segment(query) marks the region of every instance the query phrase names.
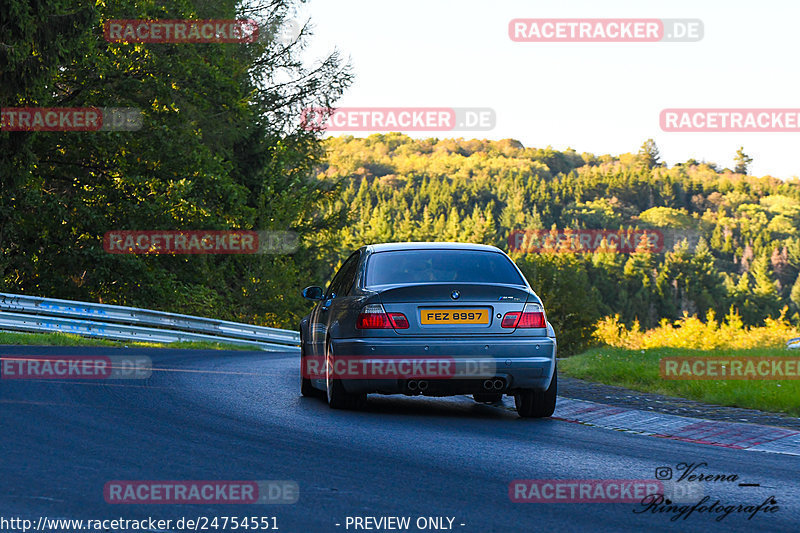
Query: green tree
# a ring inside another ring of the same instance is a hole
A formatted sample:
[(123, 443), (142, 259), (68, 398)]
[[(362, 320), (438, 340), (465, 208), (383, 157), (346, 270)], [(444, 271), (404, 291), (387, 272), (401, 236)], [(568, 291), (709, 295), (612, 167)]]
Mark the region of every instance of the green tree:
[(752, 163), (753, 159), (743, 152), (743, 147), (741, 147), (736, 151), (736, 155), (734, 159), (735, 165), (734, 171), (739, 174), (748, 174), (749, 165)]
[(598, 304), (601, 298), (596, 289), (590, 283), (584, 260), (572, 254), (528, 254), (518, 259), (518, 264), (533, 288), (544, 302), (548, 320), (552, 323), (559, 341), (559, 351), (563, 356), (577, 353), (590, 344), (593, 326), (601, 316)]
[(643, 143), (637, 155), (638, 163), (645, 168), (651, 169), (659, 165), (660, 161), (660, 153), (654, 140), (650, 138)]
[(656, 261), (655, 254), (649, 252), (637, 251), (626, 262), (624, 268), (624, 283), (629, 299), (624, 304), (626, 313), (623, 315), (627, 320), (638, 319), (643, 326), (649, 327), (656, 326), (658, 319), (656, 305)]
[[(103, 20), (114, 18), (255, 18), (261, 21), (281, 21), (289, 16), (293, 2), (280, 0), (250, 2), (240, 10), (236, 0), (223, 0), (198, 6), (183, 0), (160, 2), (82, 2), (83, 9), (61, 0), (45, 0), (10, 10), (11, 24), (0, 23), (0, 53), (10, 54), (14, 69), (2, 68), (3, 105), (135, 107), (144, 110), (143, 128), (136, 132), (54, 133), (0, 133), (0, 165), (4, 186), (2, 201), (13, 202), (0, 211), (4, 254), (0, 261), (3, 290), (144, 306), (230, 318), (248, 317), (281, 325), (293, 324), (306, 307), (295, 287), (315, 266), (310, 260), (299, 266), (291, 256), (142, 256), (106, 254), (101, 246), (104, 232), (119, 229), (226, 229), (291, 230), (316, 236), (336, 228), (342, 219), (335, 211), (319, 216), (337, 189), (314, 175), (324, 155), (318, 134), (300, 128), (297, 118), (305, 107), (330, 105), (350, 82), (349, 70), (334, 53), (309, 70), (299, 58), (299, 49), (309, 36), (306, 30), (294, 46), (267, 39), (246, 45), (182, 45), (107, 43), (100, 38)], [(35, 163), (16, 167), (14, 181), (5, 180), (16, 156), (6, 151), (21, 135)], [(53, 45), (64, 49), (44, 54)]]
[(748, 300), (750, 305), (744, 307), (750, 311), (750, 316), (745, 317), (743, 312), (743, 318), (750, 324), (756, 324), (761, 322), (767, 316), (777, 317), (780, 307), (780, 300), (777, 289), (776, 284), (771, 275), (768, 256), (765, 254), (760, 256), (754, 261), (751, 269), (751, 273), (753, 277), (754, 285), (752, 291), (752, 295)]
[(716, 268), (713, 257), (705, 241), (701, 240), (692, 254), (689, 250), (688, 243), (684, 240), (677, 244), (672, 252), (667, 253), (663, 264), (659, 269), (656, 285), (660, 298), (661, 316), (676, 319), (685, 313), (702, 317), (706, 316), (709, 308), (720, 314), (726, 307), (726, 294), (723, 280)]
[[(89, 44), (91, 32), (98, 20), (98, 13), (89, 2), (76, 5), (75, 0), (54, 0), (35, 2), (24, 0), (6, 0), (0, 12), (0, 107), (31, 107), (41, 101), (51, 101), (52, 81), (61, 66), (80, 56)], [(9, 265), (18, 270), (32, 268), (30, 260), (21, 260), (21, 255), (31, 251), (25, 248), (28, 233), (35, 230), (31, 225), (26, 186), (40, 154), (33, 148), (37, 135), (25, 132), (0, 132), (0, 271), (7, 270)]]
[(798, 274), (797, 278), (794, 283), (791, 290), (790, 300), (794, 305), (796, 310), (800, 313), (800, 274)]
[(654, 207), (644, 211), (639, 214), (639, 218), (646, 223), (656, 227), (675, 228), (679, 229), (690, 228), (695, 226), (693, 219), (687, 214), (685, 210), (666, 207)]

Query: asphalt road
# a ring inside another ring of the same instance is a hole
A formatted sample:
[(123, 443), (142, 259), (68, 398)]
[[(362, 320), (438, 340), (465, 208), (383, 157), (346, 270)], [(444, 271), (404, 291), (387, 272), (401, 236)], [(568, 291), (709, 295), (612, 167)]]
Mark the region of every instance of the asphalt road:
[[(347, 517), (410, 516), (413, 522), (419, 517), (454, 517), (453, 530), (464, 532), (600, 531), (800, 531), (800, 457), (734, 450), (628, 434), (549, 419), (520, 420), (512, 409), (477, 404), (467, 397), (432, 399), (370, 396), (367, 409), (357, 412), (333, 411), (320, 400), (300, 398), (298, 356), (251, 352), (33, 347), (1, 347), (0, 355), (147, 354), (156, 369), (147, 380), (0, 380), (0, 517), (100, 519), (121, 517), (170, 519), (224, 516), (275, 516), (280, 532), (331, 532), (358, 531), (346, 525)], [(738, 476), (738, 482), (705, 483), (704, 493), (726, 505), (756, 505), (773, 495), (779, 510), (747, 519), (748, 514), (734, 512), (718, 521), (719, 514), (698, 514), (671, 522), (671, 514), (644, 512), (640, 503), (513, 503), (509, 497), (509, 483), (516, 479), (653, 479), (656, 467), (707, 462), (706, 471)], [(102, 490), (109, 480), (295, 480), (300, 488), (299, 502), (290, 505), (108, 504)], [(759, 487), (740, 487), (739, 482), (758, 483)]]

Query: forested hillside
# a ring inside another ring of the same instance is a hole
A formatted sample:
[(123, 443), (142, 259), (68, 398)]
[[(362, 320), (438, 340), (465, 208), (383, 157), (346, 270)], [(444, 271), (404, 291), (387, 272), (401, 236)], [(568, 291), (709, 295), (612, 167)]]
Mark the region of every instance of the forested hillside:
[(529, 253), (511, 252), (548, 305), (551, 319), (560, 330), (565, 346), (576, 349), (588, 340), (593, 324), (602, 316), (617, 314), (628, 324), (637, 319), (643, 328), (657, 325), (662, 318), (676, 319), (686, 313), (704, 318), (712, 311), (720, 318), (735, 309), (746, 324), (755, 325), (786, 311), (786, 317), (798, 322), (800, 305), (800, 182), (766, 177), (756, 178), (692, 160), (668, 167), (659, 162), (655, 145), (647, 142), (639, 152), (614, 156), (525, 147), (513, 140), (413, 139), (399, 133), (362, 138), (342, 137), (327, 139), (328, 158), (318, 177), (341, 186), (333, 211), (349, 211), (350, 222), (329, 238), (341, 256), (364, 243), (415, 240), (465, 241), (492, 244), (509, 251), (508, 236), (515, 229), (581, 228), (612, 229), (633, 227), (680, 230), (703, 237), (694, 246), (687, 243), (661, 253)]

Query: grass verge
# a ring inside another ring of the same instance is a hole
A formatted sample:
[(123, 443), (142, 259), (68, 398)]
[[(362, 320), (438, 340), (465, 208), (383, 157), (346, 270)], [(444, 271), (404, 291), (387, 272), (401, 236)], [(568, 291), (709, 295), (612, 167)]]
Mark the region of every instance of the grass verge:
[(256, 348), (233, 344), (210, 342), (203, 341), (177, 342), (165, 344), (161, 343), (117, 341), (107, 339), (83, 337), (79, 335), (60, 333), (38, 333), (6, 332), (0, 331), (0, 345), (36, 345), (59, 346), (131, 347), (148, 348), (206, 349), (252, 351), (260, 351)]
[(639, 391), (656, 393), (695, 400), (710, 404), (757, 409), (765, 411), (785, 413), (795, 417), (800, 416), (800, 380), (674, 380), (661, 378), (659, 362), (662, 357), (800, 357), (800, 351), (777, 348), (698, 350), (679, 348), (653, 348), (641, 350), (607, 347), (600, 347), (559, 361), (559, 369), (571, 377), (620, 386)]

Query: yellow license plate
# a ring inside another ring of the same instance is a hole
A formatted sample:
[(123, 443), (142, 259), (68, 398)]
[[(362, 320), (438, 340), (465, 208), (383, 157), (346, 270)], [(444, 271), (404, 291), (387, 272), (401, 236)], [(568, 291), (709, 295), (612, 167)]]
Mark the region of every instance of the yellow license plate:
[(489, 315), (487, 309), (426, 309), (421, 311), (421, 324), (425, 325), (432, 324), (442, 324), (446, 325), (453, 324), (489, 324)]

